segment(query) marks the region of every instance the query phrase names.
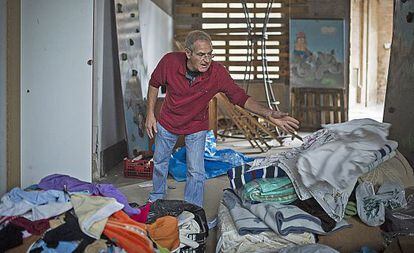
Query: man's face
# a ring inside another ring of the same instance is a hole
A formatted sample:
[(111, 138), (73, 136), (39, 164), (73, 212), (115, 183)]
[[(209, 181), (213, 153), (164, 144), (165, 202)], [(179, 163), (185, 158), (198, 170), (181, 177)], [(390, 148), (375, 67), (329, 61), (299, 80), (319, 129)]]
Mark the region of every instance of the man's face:
[(188, 59), (187, 63), (187, 66), (191, 71), (206, 72), (208, 69), (211, 63), (213, 55), (212, 54), (212, 46), (210, 42), (203, 40), (198, 40), (194, 42), (194, 50), (192, 51), (188, 49), (184, 50), (186, 51), (187, 59)]

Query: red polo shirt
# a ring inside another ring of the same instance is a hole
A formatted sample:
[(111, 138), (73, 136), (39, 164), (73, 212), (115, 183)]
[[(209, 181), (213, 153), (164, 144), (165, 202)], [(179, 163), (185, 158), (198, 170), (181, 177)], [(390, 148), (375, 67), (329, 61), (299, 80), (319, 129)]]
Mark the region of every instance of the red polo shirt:
[(186, 69), (186, 56), (184, 52), (173, 52), (165, 55), (160, 61), (151, 76), (149, 84), (158, 89), (161, 85), (165, 85), (167, 90), (164, 102), (157, 120), (162, 126), (170, 132), (176, 134), (190, 134), (204, 130), (208, 130), (209, 126), (208, 115), (208, 106), (209, 102), (217, 93), (222, 92), (227, 96), (232, 103), (244, 107), (245, 102), (249, 97), (234, 81), (224, 66), (217, 62), (212, 62), (208, 70), (197, 77), (190, 87), (189, 80), (185, 77)]

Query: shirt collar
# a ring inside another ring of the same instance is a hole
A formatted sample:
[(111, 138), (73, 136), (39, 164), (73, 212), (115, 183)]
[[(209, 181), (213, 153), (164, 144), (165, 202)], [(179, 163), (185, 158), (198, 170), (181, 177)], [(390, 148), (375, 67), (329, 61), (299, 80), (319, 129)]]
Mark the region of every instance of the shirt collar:
[[(187, 68), (186, 66), (187, 62), (187, 58), (184, 52), (182, 54), (182, 59), (183, 59), (181, 63), (178, 68), (178, 73), (184, 76), (186, 75)], [(202, 81), (203, 80), (209, 77), (211, 73), (213, 62), (210, 65), (209, 69), (205, 72), (200, 74), (199, 78), (200, 77)]]
[(181, 58), (181, 60), (182, 58), (181, 63), (178, 68), (178, 73), (183, 74), (181, 75), (185, 75), (186, 71), (186, 65), (187, 59), (185, 53), (183, 53)]

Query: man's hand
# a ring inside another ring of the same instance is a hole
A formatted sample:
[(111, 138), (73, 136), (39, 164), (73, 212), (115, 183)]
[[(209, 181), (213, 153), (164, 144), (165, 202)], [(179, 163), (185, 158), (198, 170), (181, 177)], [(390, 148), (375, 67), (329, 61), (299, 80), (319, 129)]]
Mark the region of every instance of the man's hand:
[(147, 114), (145, 126), (146, 126), (146, 130), (148, 135), (151, 139), (154, 137), (157, 132), (156, 122), (157, 123), (155, 116), (153, 115), (155, 114), (148, 113), (150, 114)]
[(258, 114), (266, 118), (271, 121), (279, 127), (283, 132), (288, 133), (295, 133), (295, 132), (299, 127), (299, 121), (292, 117), (288, 116), (288, 113), (286, 113), (274, 110), (269, 109), (269, 108), (262, 105), (256, 101), (251, 97), (249, 97), (246, 101), (244, 105), (244, 108), (256, 114)]
[(295, 133), (296, 131), (299, 127), (299, 121), (292, 117), (286, 115), (289, 115), (286, 113), (281, 112), (277, 111), (272, 111), (272, 114), (267, 118), (271, 121), (284, 131), (286, 133)]

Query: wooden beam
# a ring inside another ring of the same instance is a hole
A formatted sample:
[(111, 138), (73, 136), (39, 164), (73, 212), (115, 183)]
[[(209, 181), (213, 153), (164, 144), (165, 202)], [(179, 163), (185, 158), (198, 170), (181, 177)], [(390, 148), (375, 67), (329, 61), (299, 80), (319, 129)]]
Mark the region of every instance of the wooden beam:
[(21, 26), (21, 0), (8, 0), (7, 3), (7, 59), (7, 77), (6, 81), (7, 97), (7, 106), (6, 110), (7, 114), (7, 141), (6, 145), (7, 155), (7, 189), (9, 190), (15, 187), (20, 187), (21, 183), (21, 148), (20, 144), (21, 140), (20, 135), (20, 117), (20, 93), (21, 89), (20, 80), (20, 43), (21, 38), (20, 34)]

